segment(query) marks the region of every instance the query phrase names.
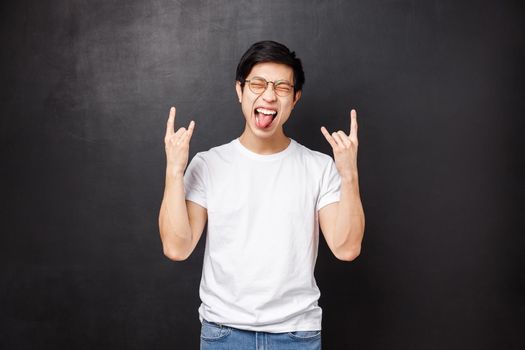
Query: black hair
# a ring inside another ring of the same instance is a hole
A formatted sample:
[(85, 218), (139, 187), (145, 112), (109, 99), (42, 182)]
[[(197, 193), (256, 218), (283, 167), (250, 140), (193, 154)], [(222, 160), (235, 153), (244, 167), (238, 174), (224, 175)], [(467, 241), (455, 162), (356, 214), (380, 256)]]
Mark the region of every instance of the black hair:
[(244, 54), (241, 58), (236, 70), (236, 80), (240, 82), (242, 89), (244, 86), (246, 77), (248, 76), (252, 68), (258, 63), (271, 62), (285, 64), (293, 69), (294, 81), (294, 93), (301, 90), (305, 80), (304, 72), (302, 66), (301, 60), (295, 56), (295, 52), (292, 52), (284, 45), (274, 41), (260, 41), (253, 44)]

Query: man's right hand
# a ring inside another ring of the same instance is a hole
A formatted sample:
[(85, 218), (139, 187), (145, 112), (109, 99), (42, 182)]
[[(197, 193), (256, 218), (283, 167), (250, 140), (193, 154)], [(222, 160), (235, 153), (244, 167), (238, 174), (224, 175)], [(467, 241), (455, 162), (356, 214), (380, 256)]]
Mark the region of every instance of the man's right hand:
[(189, 156), (189, 145), (195, 124), (193, 120), (190, 123), (187, 129), (183, 127), (179, 128), (175, 133), (174, 128), (176, 111), (175, 107), (171, 107), (167, 124), (165, 139), (165, 148), (167, 160), (167, 173), (171, 175), (176, 175), (181, 176), (183, 175), (187, 165)]

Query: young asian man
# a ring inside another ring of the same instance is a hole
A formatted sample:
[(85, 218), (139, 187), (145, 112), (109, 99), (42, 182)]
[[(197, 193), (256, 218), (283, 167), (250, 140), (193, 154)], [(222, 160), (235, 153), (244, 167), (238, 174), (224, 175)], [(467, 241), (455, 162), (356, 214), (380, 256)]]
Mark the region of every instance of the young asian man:
[(207, 221), (208, 225), (200, 293), (201, 349), (320, 349), (322, 311), (318, 304), (320, 293), (315, 281), (314, 272), (319, 240), (319, 225), (331, 251), (340, 260), (351, 261), (360, 254), (365, 224), (365, 219), (359, 191), (357, 164), (357, 119), (355, 109), (350, 112), (350, 132), (338, 131), (330, 134), (323, 126), (320, 130), (333, 149), (334, 158), (320, 152), (311, 150), (285, 135), (283, 127), (300, 99), (305, 79), (301, 61), (285, 45), (272, 41), (262, 41), (252, 45), (242, 57), (237, 67), (235, 88), (245, 121), (244, 133), (230, 142), (196, 154), (188, 166), (189, 143), (195, 126), (192, 120), (187, 128), (181, 127), (175, 132), (175, 108), (170, 109), (165, 138), (167, 162), (165, 190), (159, 216), (159, 228), (165, 255), (173, 260), (185, 260), (198, 243)]

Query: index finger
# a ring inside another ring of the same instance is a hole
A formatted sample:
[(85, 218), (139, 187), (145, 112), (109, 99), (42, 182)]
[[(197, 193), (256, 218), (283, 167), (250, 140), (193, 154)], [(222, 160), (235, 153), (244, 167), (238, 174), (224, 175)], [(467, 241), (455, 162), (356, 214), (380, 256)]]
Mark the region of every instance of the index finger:
[(196, 123), (192, 120), (189, 125), (188, 128), (183, 137), (184, 137), (184, 141), (189, 143), (190, 140), (193, 133), (194, 128), (195, 124)]
[(166, 134), (165, 136), (167, 137), (173, 134), (174, 134), (174, 123), (175, 119), (176, 109), (173, 105), (170, 109), (169, 117), (167, 123)]
[(332, 147), (334, 150), (337, 146), (337, 144), (333, 138), (329, 133), (325, 127), (323, 126), (322, 125), (321, 130), (322, 134), (326, 137), (325, 138), (329, 143)]

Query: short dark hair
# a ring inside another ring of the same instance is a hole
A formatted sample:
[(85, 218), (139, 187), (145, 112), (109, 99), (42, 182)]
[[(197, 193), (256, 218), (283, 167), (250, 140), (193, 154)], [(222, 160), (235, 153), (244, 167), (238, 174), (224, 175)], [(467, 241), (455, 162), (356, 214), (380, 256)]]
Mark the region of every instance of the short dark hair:
[(274, 41), (260, 41), (253, 44), (244, 54), (241, 58), (236, 70), (236, 80), (240, 82), (242, 88), (244, 86), (246, 77), (248, 76), (252, 68), (258, 63), (271, 62), (285, 64), (293, 69), (294, 81), (294, 92), (300, 91), (305, 81), (304, 71), (303, 70), (301, 60), (295, 56), (295, 52), (292, 52), (284, 45)]

